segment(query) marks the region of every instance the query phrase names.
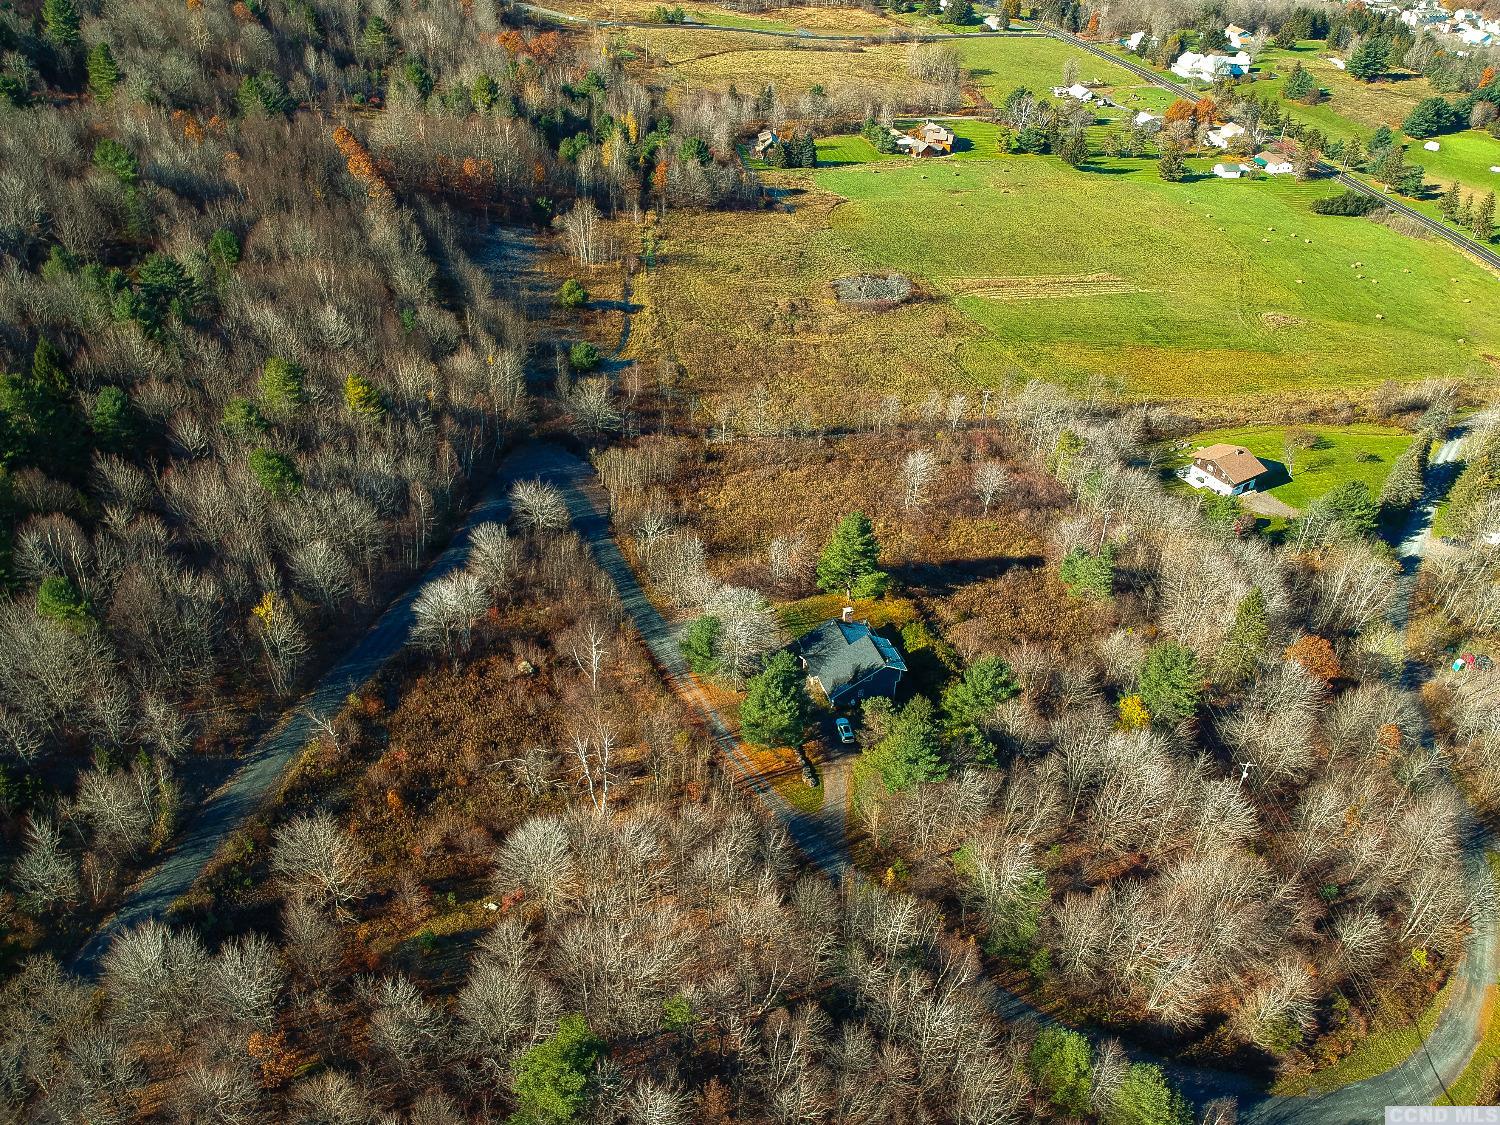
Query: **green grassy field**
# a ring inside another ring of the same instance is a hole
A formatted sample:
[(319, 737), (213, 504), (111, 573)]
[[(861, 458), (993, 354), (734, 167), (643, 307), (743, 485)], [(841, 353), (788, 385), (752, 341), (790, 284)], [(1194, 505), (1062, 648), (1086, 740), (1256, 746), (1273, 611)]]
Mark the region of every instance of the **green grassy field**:
[(1072, 171), (1051, 157), (991, 157), (980, 139), (968, 159), (921, 162), (897, 159), (818, 171), (815, 184), (846, 199), (824, 235), (846, 259), (917, 276), (984, 330), (964, 365), (984, 382), (1008, 367), (1077, 385), (1099, 377), (1137, 394), (1195, 399), (1230, 394), (1345, 387), (1466, 370), (1477, 353), (1500, 354), (1493, 278), (1443, 244), (1409, 239), (1369, 221), (1313, 216), (1307, 205), (1332, 191), (1327, 184), (1200, 179), (1179, 185), (1160, 181), (1150, 160), (1101, 162), (1097, 171)]
[[(1356, 480), (1364, 482), (1377, 495), (1394, 463), (1412, 442), (1414, 435), (1394, 428), (1366, 425), (1342, 427), (1298, 427), (1317, 438), (1312, 447), (1292, 450), (1291, 479), (1265, 491), (1299, 511), (1335, 487)], [(1287, 467), (1287, 426), (1263, 425), (1208, 431), (1194, 436), (1187, 449), (1174, 452), (1173, 467), (1186, 464), (1194, 448), (1220, 443), (1242, 446), (1269, 464)]]
[(1014, 88), (1025, 85), (1040, 97), (1050, 97), (1050, 87), (1062, 84), (1064, 68), (1070, 59), (1077, 64), (1079, 80), (1087, 84), (1102, 83), (1101, 91), (1124, 106), (1161, 112), (1173, 99), (1168, 92), (1142, 82), (1139, 77), (1092, 54), (1050, 38), (998, 38), (989, 40), (966, 40), (957, 44), (959, 54), (975, 85), (997, 107)]

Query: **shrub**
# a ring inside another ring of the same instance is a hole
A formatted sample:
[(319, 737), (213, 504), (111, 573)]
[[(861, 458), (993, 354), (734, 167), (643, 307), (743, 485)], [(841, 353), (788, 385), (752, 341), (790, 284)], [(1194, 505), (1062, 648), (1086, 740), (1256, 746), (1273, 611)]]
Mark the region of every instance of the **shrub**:
[(581, 341), (572, 345), (569, 354), (570, 364), (577, 373), (589, 373), (598, 367), (601, 360), (601, 356), (598, 350), (591, 342)]
[(1314, 201), (1310, 207), (1315, 213), (1323, 215), (1363, 217), (1383, 207), (1384, 203), (1378, 198), (1359, 192), (1348, 190), (1337, 195)]
[(293, 462), (285, 455), (261, 448), (255, 450), (250, 454), (249, 465), (252, 473), (265, 491), (275, 499), (283, 499), (297, 493), (301, 487), (301, 478)]
[(1183, 1098), (1169, 1087), (1160, 1068), (1151, 1064), (1137, 1063), (1131, 1065), (1116, 1091), (1110, 1105), (1101, 1116), (1104, 1125), (1191, 1125), (1192, 1114)]
[(687, 664), (695, 674), (708, 677), (718, 675), (721, 669), (716, 653), (716, 647), (722, 625), (718, 618), (711, 615), (703, 615), (690, 623), (683, 634), (682, 649)]
[(557, 293), (557, 303), (566, 308), (578, 308), (587, 304), (590, 298), (589, 292), (583, 284), (575, 279), (569, 278), (563, 282)]
[(1073, 550), (1063, 559), (1059, 569), (1059, 576), (1072, 594), (1107, 599), (1113, 595), (1115, 565), (1113, 545), (1105, 543), (1096, 554), (1081, 547)]
[(1086, 1038), (1077, 1031), (1060, 1027), (1050, 1027), (1039, 1032), (1028, 1059), (1029, 1069), (1052, 1103), (1066, 1114), (1083, 1115), (1089, 1112), (1093, 1058), (1091, 1048)]
[(66, 577), (54, 575), (42, 580), (36, 595), (36, 611), (38, 615), (77, 631), (93, 620), (92, 610), (73, 582)]
[(582, 1014), (571, 1014), (561, 1018), (553, 1035), (520, 1055), (511, 1069), (511, 1084), (519, 1108), (518, 1121), (531, 1125), (563, 1125), (577, 1120), (589, 1101), (594, 1067), (605, 1055), (605, 1044), (592, 1033)]
[(240, 261), (242, 254), (241, 244), (234, 232), (226, 228), (218, 228), (209, 240), (207, 251), (210, 259), (220, 266), (226, 268), (232, 267)]

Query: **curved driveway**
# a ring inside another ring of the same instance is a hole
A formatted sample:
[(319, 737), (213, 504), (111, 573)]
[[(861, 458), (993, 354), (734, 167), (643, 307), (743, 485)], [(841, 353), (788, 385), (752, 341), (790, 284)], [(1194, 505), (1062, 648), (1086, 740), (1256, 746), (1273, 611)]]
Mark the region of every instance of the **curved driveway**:
[(281, 723), (259, 739), (232, 775), (199, 806), (160, 864), (128, 892), (117, 912), (94, 933), (72, 963), (74, 971), (93, 976), (114, 933), (166, 913), (173, 903), (191, 889), (230, 833), (272, 796), (285, 772), (318, 731), (320, 724), (338, 715), (349, 695), (364, 686), (408, 641), (413, 623), (412, 605), (425, 583), (465, 564), (471, 531), (480, 524), (505, 519), (510, 508), (506, 494), (512, 481), (535, 475), (547, 467), (549, 447), (527, 446), (506, 459), (445, 550), (409, 588), (392, 603), (352, 650), (284, 714)]

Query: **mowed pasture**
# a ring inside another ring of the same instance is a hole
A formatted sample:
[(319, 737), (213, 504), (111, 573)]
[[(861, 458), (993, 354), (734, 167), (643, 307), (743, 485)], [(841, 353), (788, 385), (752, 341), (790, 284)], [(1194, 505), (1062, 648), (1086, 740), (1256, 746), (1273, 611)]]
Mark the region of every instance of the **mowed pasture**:
[(993, 105), (1000, 106), (1011, 91), (1024, 85), (1040, 97), (1050, 97), (1050, 87), (1063, 84), (1064, 70), (1070, 60), (1077, 65), (1078, 80), (1089, 85), (1098, 85), (1098, 91), (1125, 107), (1160, 112), (1173, 101), (1170, 93), (1146, 82), (1122, 67), (1059, 40), (1041, 36), (965, 40), (955, 43), (963, 64), (970, 73), (972, 83)]
[(1077, 385), (1099, 377), (1141, 396), (1207, 400), (1228, 395), (1367, 386), (1388, 379), (1469, 372), (1478, 358), (1490, 378), (1500, 355), (1500, 293), (1495, 278), (1442, 242), (1411, 239), (1369, 220), (1315, 216), (1309, 203), (1336, 190), (1326, 184), (1274, 180), (1225, 182), (1201, 175), (1182, 185), (1160, 181), (1150, 160), (1103, 162), (1097, 171), (1076, 171), (1045, 157), (998, 157), (988, 160), (920, 162), (896, 160), (819, 171), (816, 186), (845, 199), (824, 236), (840, 242), (853, 259), (917, 276), (985, 331), (985, 365), (970, 374), (989, 382), (1008, 367)]
[(1273, 468), (1272, 485), (1266, 492), (1299, 511), (1338, 486), (1354, 481), (1362, 482), (1377, 496), (1394, 464), (1415, 439), (1412, 433), (1393, 428), (1373, 425), (1285, 427), (1276, 425), (1256, 425), (1204, 432), (1194, 436), (1185, 449), (1175, 451), (1169, 462), (1174, 469), (1188, 463), (1195, 448), (1221, 443), (1242, 446)]

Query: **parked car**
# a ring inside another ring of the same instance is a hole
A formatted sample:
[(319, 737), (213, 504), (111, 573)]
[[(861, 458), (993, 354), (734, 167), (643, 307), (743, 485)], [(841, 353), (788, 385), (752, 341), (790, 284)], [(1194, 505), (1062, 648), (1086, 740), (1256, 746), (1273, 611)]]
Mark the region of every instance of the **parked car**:
[(847, 717), (839, 717), (836, 721), (836, 731), (840, 743), (847, 745), (855, 743), (856, 739), (852, 725)]

